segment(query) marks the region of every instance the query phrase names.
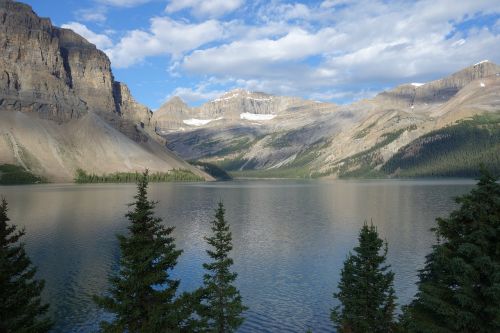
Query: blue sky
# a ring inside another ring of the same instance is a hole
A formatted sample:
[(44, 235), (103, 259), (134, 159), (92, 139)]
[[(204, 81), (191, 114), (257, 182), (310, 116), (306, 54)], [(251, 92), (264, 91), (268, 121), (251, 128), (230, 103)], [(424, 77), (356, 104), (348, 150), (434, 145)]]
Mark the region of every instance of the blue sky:
[(155, 110), (170, 97), (178, 95), (193, 106), (214, 98), (228, 90), (237, 88), (339, 103), (346, 103), (372, 96), (382, 90), (407, 82), (424, 82), (439, 78), (485, 59), (500, 63), (500, 0), (429, 0), (415, 1), (361, 0), (357, 1), (335, 0), (310, 1), (185, 0), (26, 0), (40, 16), (50, 17), (55, 25), (71, 28), (85, 37), (107, 53), (111, 60), (114, 74), (117, 80), (127, 83), (136, 99)]

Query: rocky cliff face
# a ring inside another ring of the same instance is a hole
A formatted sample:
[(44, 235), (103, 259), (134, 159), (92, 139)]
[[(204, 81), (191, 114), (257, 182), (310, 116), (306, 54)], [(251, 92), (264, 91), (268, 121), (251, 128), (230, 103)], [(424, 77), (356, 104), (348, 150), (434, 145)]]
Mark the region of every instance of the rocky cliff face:
[(175, 96), (153, 113), (152, 120), (158, 132), (169, 132), (181, 129), (197, 127), (206, 125), (215, 126), (218, 124), (235, 124), (253, 121), (268, 122), (278, 116), (283, 116), (295, 114), (300, 118), (305, 115), (310, 116), (314, 116), (323, 111), (332, 111), (338, 107), (331, 103), (322, 103), (310, 101), (295, 97), (281, 96), (276, 96), (259, 92), (252, 92), (241, 89), (237, 89), (228, 92), (219, 97), (196, 108), (191, 108), (182, 101), (179, 97)]
[(490, 76), (500, 72), (500, 66), (488, 61), (483, 61), (472, 66), (466, 68), (445, 78), (427, 83), (423, 84), (414, 83), (402, 85), (390, 91), (381, 93), (377, 98), (381, 103), (397, 105), (402, 107), (407, 106), (412, 107), (417, 107), (423, 104), (439, 104), (447, 101), (454, 96), (464, 87), (472, 81)]
[(7, 0), (0, 0), (0, 47), (2, 51), (0, 62), (1, 79), (0, 84), (0, 108), (11, 110), (36, 112), (42, 117), (62, 121), (66, 121), (72, 118), (77, 118), (88, 111), (87, 103), (78, 97), (72, 88), (72, 79), (68, 59), (61, 51), (61, 44), (58, 36), (60, 31), (52, 27), (50, 20), (40, 18), (26, 5)]
[[(88, 112), (94, 112), (105, 115), (107, 119), (113, 115), (129, 121), (128, 127), (133, 127), (133, 123), (149, 124), (150, 112), (145, 106), (139, 104), (132, 98), (128, 89), (124, 84), (114, 81), (110, 61), (106, 55), (82, 37), (70, 30), (53, 27), (49, 19), (38, 17), (28, 5), (8, 0), (0, 0), (0, 46), (3, 56), (0, 60), (0, 106), (4, 109), (38, 113), (40, 117), (61, 122), (80, 117)], [(124, 127), (126, 122), (115, 120)]]
[(147, 168), (154, 172), (165, 172), (175, 168), (187, 169), (210, 180), (208, 175), (186, 163), (165, 148), (165, 141), (150, 128), (151, 111), (134, 100), (127, 86), (114, 80), (109, 59), (102, 51), (71, 30), (53, 27), (49, 19), (38, 17), (28, 5), (9, 0), (0, 0), (0, 120), (0, 163), (15, 163), (35, 173), (56, 181), (71, 181), (78, 167), (97, 174), (141, 171)]

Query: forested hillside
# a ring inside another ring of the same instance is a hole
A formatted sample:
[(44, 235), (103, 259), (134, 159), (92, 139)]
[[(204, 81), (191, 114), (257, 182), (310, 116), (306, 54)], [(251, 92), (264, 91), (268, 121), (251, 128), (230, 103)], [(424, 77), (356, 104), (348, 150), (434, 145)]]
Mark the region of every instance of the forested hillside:
[(401, 149), (382, 166), (381, 170), (385, 174), (402, 177), (441, 176), (474, 177), (478, 175), (480, 163), (496, 174), (500, 174), (500, 114), (476, 116), (474, 118), (460, 121), (454, 125), (431, 132), (415, 140)]

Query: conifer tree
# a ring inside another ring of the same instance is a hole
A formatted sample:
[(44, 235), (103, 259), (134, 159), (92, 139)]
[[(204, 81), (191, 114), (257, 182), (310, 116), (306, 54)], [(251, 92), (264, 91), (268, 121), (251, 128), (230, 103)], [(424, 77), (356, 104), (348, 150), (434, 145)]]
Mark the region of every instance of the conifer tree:
[(331, 319), (339, 332), (360, 333), (379, 333), (393, 332), (395, 328), (394, 315), (396, 297), (393, 287), (394, 274), (389, 270), (390, 266), (385, 264), (388, 245), (379, 238), (376, 227), (365, 223), (359, 234), (359, 245), (353, 249), (356, 254), (349, 254), (341, 273), (341, 279), (338, 286), (339, 291), (333, 295), (342, 303), (332, 310)]
[(36, 269), (32, 264), (30, 259), (26, 253), (24, 248), (24, 244), (19, 242), (21, 237), (25, 235), (25, 230), (16, 231), (16, 226), (7, 224), (10, 220), (7, 215), (8, 208), (6, 200), (2, 199), (0, 206), (0, 332), (33, 333), (37, 333), (48, 332), (52, 326), (52, 321), (46, 316), (49, 306), (42, 303), (40, 295), (44, 286), (44, 280), (35, 280)]
[(137, 192), (134, 203), (129, 205), (135, 207), (125, 215), (130, 222), (128, 229), (130, 233), (126, 236), (122, 235), (118, 236), (121, 253), (119, 273), (110, 279), (111, 286), (107, 297), (94, 297), (97, 304), (105, 310), (114, 314), (116, 318), (111, 322), (101, 322), (101, 329), (105, 332), (176, 332), (181, 330), (183, 321), (188, 316), (182, 303), (183, 297), (176, 298), (176, 292), (180, 281), (171, 278), (170, 272), (176, 264), (181, 251), (176, 249), (172, 234), (174, 227), (164, 227), (160, 218), (154, 216), (154, 209), (156, 202), (148, 200), (147, 192), (148, 182), (148, 172), (147, 169), (137, 183)]
[(446, 218), (438, 218), (435, 230), (438, 242), (427, 257), (425, 267), (420, 273), (416, 298), (404, 311), (402, 321), (403, 331), (432, 333), (436, 332), (482, 332), (486, 333), (500, 332), (500, 186), (488, 172), (483, 170), (477, 186), (469, 193), (455, 200), (461, 206)]
[(228, 256), (233, 247), (232, 244), (232, 237), (229, 226), (224, 217), (225, 210), (221, 201), (216, 212), (215, 219), (211, 223), (212, 236), (205, 239), (212, 248), (206, 251), (213, 262), (202, 264), (207, 272), (204, 276), (203, 296), (204, 300), (201, 317), (206, 326), (206, 330), (210, 332), (224, 333), (233, 332), (243, 323), (244, 319), (240, 314), (247, 309), (242, 303), (242, 298), (238, 290), (233, 284), (237, 277), (237, 273), (231, 272), (230, 268), (234, 261)]

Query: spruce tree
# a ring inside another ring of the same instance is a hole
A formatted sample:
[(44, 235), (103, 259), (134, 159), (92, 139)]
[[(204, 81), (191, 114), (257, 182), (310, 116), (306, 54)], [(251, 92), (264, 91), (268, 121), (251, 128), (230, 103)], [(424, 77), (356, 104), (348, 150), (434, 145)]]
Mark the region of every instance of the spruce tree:
[(403, 330), (413, 332), (444, 332), (500, 332), (500, 186), (490, 174), (483, 170), (477, 186), (469, 193), (455, 200), (461, 206), (446, 218), (437, 218), (437, 226), (434, 230), (438, 241), (426, 259), (425, 267), (420, 273), (416, 298), (405, 310), (402, 318)]
[(172, 332), (181, 331), (182, 323), (188, 316), (182, 303), (184, 297), (175, 298), (180, 281), (171, 278), (170, 272), (176, 264), (181, 251), (177, 250), (172, 235), (174, 227), (165, 227), (161, 224), (162, 219), (155, 217), (153, 212), (156, 202), (148, 200), (147, 192), (148, 184), (148, 171), (146, 170), (137, 182), (137, 192), (134, 203), (130, 204), (134, 209), (125, 214), (130, 223), (128, 227), (129, 232), (128, 236), (118, 235), (121, 254), (119, 273), (110, 278), (110, 284), (109, 295), (104, 297), (94, 297), (97, 304), (106, 311), (113, 313), (115, 317), (112, 322), (101, 322), (101, 329), (105, 332)]
[(339, 332), (366, 333), (392, 332), (395, 328), (394, 315), (396, 297), (393, 287), (394, 274), (389, 270), (390, 266), (385, 264), (388, 245), (379, 238), (376, 227), (365, 223), (359, 234), (359, 245), (353, 249), (356, 254), (350, 254), (344, 263), (338, 288), (338, 292), (333, 294), (341, 303), (332, 310), (331, 319)]
[(24, 244), (19, 242), (21, 237), (25, 235), (25, 230), (16, 231), (16, 226), (7, 224), (10, 220), (7, 215), (8, 208), (6, 200), (2, 199), (0, 206), (0, 332), (39, 333), (48, 332), (52, 326), (52, 321), (46, 317), (49, 305), (43, 304), (40, 295), (44, 287), (44, 281), (35, 279), (36, 269), (32, 264), (24, 248)]
[(206, 251), (213, 262), (202, 264), (207, 272), (204, 276), (203, 297), (202, 313), (201, 317), (206, 326), (206, 330), (210, 332), (224, 333), (233, 332), (243, 323), (244, 319), (240, 314), (247, 309), (242, 303), (242, 298), (238, 290), (233, 284), (238, 275), (230, 270), (233, 261), (228, 255), (232, 248), (232, 237), (229, 226), (224, 217), (225, 210), (221, 201), (216, 212), (215, 219), (211, 223), (211, 229), (213, 233), (211, 237), (206, 237), (206, 240), (212, 248)]

